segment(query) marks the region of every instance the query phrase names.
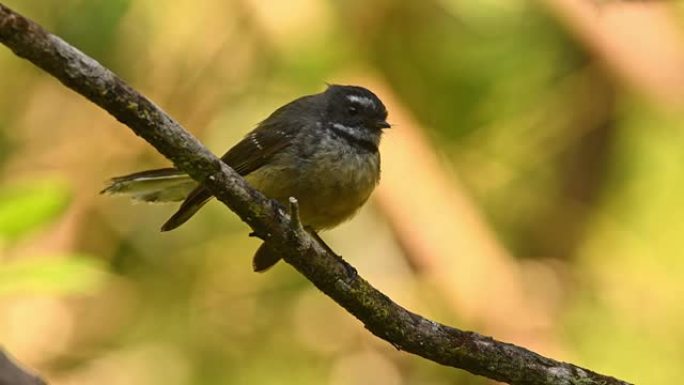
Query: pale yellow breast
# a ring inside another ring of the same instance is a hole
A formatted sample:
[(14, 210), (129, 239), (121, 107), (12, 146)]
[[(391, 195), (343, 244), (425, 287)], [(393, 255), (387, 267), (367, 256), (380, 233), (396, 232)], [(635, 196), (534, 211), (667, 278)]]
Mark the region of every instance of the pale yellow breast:
[(277, 162), (273, 165), (259, 169), (246, 177), (249, 183), (269, 197), (285, 204), (290, 196), (294, 196), (299, 202), (302, 223), (317, 230), (331, 228), (348, 219), (366, 202), (379, 180), (380, 161), (379, 154), (342, 154), (343, 158), (326, 156), (298, 163), (296, 167), (278, 165), (283, 162)]

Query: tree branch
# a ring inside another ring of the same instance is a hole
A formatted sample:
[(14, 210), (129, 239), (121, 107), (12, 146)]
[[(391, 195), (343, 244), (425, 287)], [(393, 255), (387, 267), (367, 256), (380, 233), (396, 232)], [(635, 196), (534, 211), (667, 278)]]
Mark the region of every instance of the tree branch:
[(57, 37), (48, 33), (38, 25), (0, 4), (0, 41), (21, 57), (27, 59), (108, 112), (152, 145), (179, 168), (204, 185), (222, 202), (232, 210), (258, 234), (270, 242), (271, 247), (317, 287), (360, 320), (369, 331), (400, 349), (423, 357), (441, 364), (463, 369), (475, 374), (512, 384), (591, 384), (614, 385), (628, 383), (579, 367), (547, 358), (523, 348), (474, 333), (459, 330), (424, 318), (401, 307), (356, 274), (354, 268), (327, 250), (299, 226), (299, 222), (290, 217), (288, 210), (268, 199), (248, 185), (237, 173), (222, 162), (173, 119), (103, 66)]
[(23, 368), (18, 364), (5, 352), (0, 347), (0, 385), (45, 385), (46, 383), (39, 377)]

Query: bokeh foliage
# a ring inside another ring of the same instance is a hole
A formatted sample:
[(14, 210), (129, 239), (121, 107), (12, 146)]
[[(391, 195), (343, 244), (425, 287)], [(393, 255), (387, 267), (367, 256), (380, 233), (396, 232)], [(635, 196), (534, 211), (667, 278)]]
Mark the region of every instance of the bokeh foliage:
[[(504, 246), (520, 263), (532, 292), (544, 292), (555, 345), (547, 353), (636, 383), (671, 384), (683, 376), (684, 348), (684, 197), (682, 117), (619, 82), (539, 3), (525, 0), (469, 2), (453, 0), (372, 1), (299, 0), (281, 3), (254, 0), (158, 2), (151, 0), (12, 0), (5, 3), (37, 21), (116, 71), (220, 153), (281, 103), (354, 73), (383, 80), (402, 105), (422, 126), (445, 166), (463, 185)], [(203, 213), (178, 231), (162, 235), (156, 230), (173, 207), (146, 207), (96, 195), (107, 177), (147, 168), (167, 166), (163, 159), (105, 114), (5, 49), (0, 54), (0, 123), (0, 343), (42, 371), (53, 384), (321, 384), (478, 384), (486, 381), (400, 353), (369, 335), (358, 323), (283, 264), (264, 276), (250, 273), (249, 259), (258, 242), (246, 237), (247, 229), (220, 205), (210, 203)], [(447, 309), (448, 300), (407, 263), (377, 208), (370, 207), (351, 223), (330, 235), (331, 243), (392, 298), (446, 322), (460, 323), (459, 309)], [(378, 255), (375, 261), (356, 259), (361, 254)]]

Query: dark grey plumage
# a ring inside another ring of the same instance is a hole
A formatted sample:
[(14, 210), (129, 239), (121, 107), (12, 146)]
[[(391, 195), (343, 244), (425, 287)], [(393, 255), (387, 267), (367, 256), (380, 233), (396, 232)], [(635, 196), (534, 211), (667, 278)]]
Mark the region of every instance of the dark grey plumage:
[[(389, 128), (385, 106), (374, 93), (362, 87), (331, 85), (323, 93), (301, 97), (279, 108), (227, 152), (221, 159), (267, 196), (285, 204), (291, 195), (299, 200), (302, 223), (313, 231), (330, 228), (349, 218), (363, 205), (378, 182), (380, 175), (380, 159), (378, 150), (382, 129)], [(178, 170), (169, 168), (141, 172), (113, 179), (103, 193), (132, 195), (134, 199), (149, 201), (176, 201), (186, 197), (178, 210), (162, 227), (162, 231), (173, 230), (187, 221), (212, 197), (211, 193)], [(272, 255), (265, 244), (257, 252), (253, 263), (255, 271), (263, 271), (278, 261), (279, 257)]]

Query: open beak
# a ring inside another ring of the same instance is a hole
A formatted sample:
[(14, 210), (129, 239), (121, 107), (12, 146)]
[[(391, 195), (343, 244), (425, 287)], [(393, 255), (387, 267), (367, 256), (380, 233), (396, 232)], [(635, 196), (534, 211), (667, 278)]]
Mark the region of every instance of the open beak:
[(375, 122), (375, 127), (379, 129), (386, 129), (391, 128), (391, 124), (384, 120), (380, 121)]

